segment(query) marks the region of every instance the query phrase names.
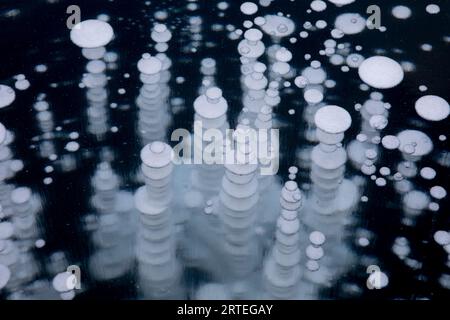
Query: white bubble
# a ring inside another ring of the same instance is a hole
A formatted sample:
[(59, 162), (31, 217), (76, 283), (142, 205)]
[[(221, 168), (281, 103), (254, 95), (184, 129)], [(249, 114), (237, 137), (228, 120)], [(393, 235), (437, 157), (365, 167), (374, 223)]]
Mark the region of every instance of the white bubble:
[(344, 109), (338, 106), (333, 105), (329, 105), (322, 108), (317, 111), (315, 115), (315, 123), (318, 128), (328, 133), (334, 134), (341, 133), (345, 132), (351, 125), (352, 119), (349, 113)]
[(323, 257), (324, 253), (324, 249), (323, 251), (322, 247), (315, 247), (311, 245), (306, 248), (306, 255), (309, 259), (314, 260), (319, 260)]
[(390, 175), (391, 171), (388, 167), (381, 167), (379, 171), (381, 175), (386, 176)]
[(11, 194), (11, 199), (14, 204), (23, 204), (29, 201), (32, 195), (31, 191), (29, 188), (25, 187), (21, 187), (14, 189), (12, 193)]
[(322, 102), (324, 97), (322, 92), (316, 89), (309, 89), (304, 92), (304, 99), (310, 104), (316, 104)]
[(366, 21), (361, 15), (354, 13), (345, 13), (338, 16), (335, 21), (335, 28), (341, 30), (344, 34), (353, 35), (351, 34), (356, 34), (361, 32), (365, 29), (366, 25)]
[(440, 200), (446, 197), (447, 193), (445, 189), (443, 187), (439, 186), (434, 186), (430, 189), (430, 193), (433, 198)]
[(283, 37), (288, 36), (293, 33), (295, 29), (295, 25), (293, 21), (288, 18), (275, 15), (266, 15), (265, 17), (266, 23), (261, 26), (262, 30), (268, 34), (277, 37)]
[(333, 54), (330, 58), (330, 63), (336, 66), (341, 65), (345, 62), (345, 61), (344, 57), (338, 54)]
[(311, 9), (317, 12), (321, 12), (325, 10), (327, 7), (327, 3), (321, 0), (315, 0), (310, 3), (310, 5)]
[(362, 55), (353, 53), (355, 54), (351, 54), (346, 58), (346, 62), (348, 66), (354, 68), (358, 68), (364, 60), (364, 58)]
[(149, 54), (144, 54), (141, 60), (139, 60), (138, 65), (138, 69), (141, 73), (149, 75), (155, 74), (161, 71), (162, 69), (162, 63), (158, 58), (150, 56)]
[(48, 67), (44, 64), (40, 64), (35, 66), (35, 71), (39, 73), (45, 73), (48, 69)]
[[(71, 290), (75, 288), (73, 284), (73, 279), (74, 275), (64, 271), (56, 275), (53, 279), (52, 284), (54, 289), (59, 292), (66, 292)], [(76, 277), (75, 279), (75, 285), (76, 283)]]
[(16, 82), (15, 83), (15, 88), (18, 90), (22, 91), (26, 90), (31, 86), (30, 82), (26, 79), (23, 79)]
[(106, 45), (112, 40), (114, 36), (114, 32), (111, 26), (106, 22), (99, 20), (94, 20), (86, 20), (79, 23), (72, 28), (70, 35), (70, 37), (73, 43), (82, 48), (95, 48), (102, 47)]
[(429, 167), (425, 167), (421, 169), (420, 172), (421, 177), (427, 180), (431, 180), (435, 178), (436, 176), (436, 171), (433, 169)]
[(377, 130), (383, 130), (388, 125), (388, 121), (386, 117), (382, 115), (375, 115), (371, 117), (369, 121), (371, 127)]
[(315, 69), (312, 67), (308, 67), (303, 70), (302, 75), (304, 77), (308, 80), (308, 84), (319, 84), (323, 83), (326, 79), (327, 75), (323, 69), (321, 68)]
[(310, 242), (316, 246), (320, 246), (324, 244), (326, 239), (324, 234), (322, 232), (318, 231), (314, 231), (310, 234), (309, 238)]
[(78, 151), (80, 146), (78, 142), (74, 141), (71, 141), (66, 144), (65, 149), (70, 152), (74, 152)]
[(419, 91), (424, 92), (428, 90), (427, 86), (423, 85), (420, 85), (419, 87)]
[(39, 240), (36, 240), (35, 245), (36, 248), (42, 248), (44, 247), (46, 243), (45, 240), (41, 239), (37, 239)]
[(424, 193), (420, 191), (414, 190), (412, 190), (407, 193), (403, 199), (406, 206), (409, 208), (417, 210), (421, 210), (426, 209), (430, 201), (429, 197)]
[(422, 50), (428, 52), (432, 51), (433, 48), (432, 45), (428, 44), (422, 44), (421, 47)]
[(92, 60), (91, 62), (90, 60), (86, 66), (86, 70), (90, 73), (92, 73), (96, 74), (104, 72), (106, 68), (106, 64), (104, 61), (100, 60)]
[(373, 285), (376, 289), (381, 289), (387, 286), (389, 282), (389, 280), (388, 276), (384, 273), (380, 271), (376, 271), (372, 273), (371, 273), (367, 281)]
[(381, 142), (383, 146), (384, 147), (389, 150), (393, 150), (397, 149), (400, 145), (400, 141), (399, 140), (396, 136), (391, 135), (387, 135), (383, 137)]
[(431, 152), (433, 148), (433, 144), (430, 138), (424, 133), (420, 131), (416, 130), (404, 130), (397, 135), (397, 137), (400, 141), (400, 147), (399, 147), (401, 151), (414, 156), (423, 156)]
[(411, 15), (412, 13), (410, 8), (406, 6), (400, 5), (396, 6), (392, 9), (392, 14), (395, 18), (400, 19), (408, 19)]
[(265, 18), (260, 16), (256, 17), (254, 20), (254, 24), (258, 26), (261, 26), (265, 24), (266, 22)]
[(363, 247), (367, 247), (370, 243), (369, 239), (365, 238), (366, 237), (362, 237), (358, 239), (358, 244)]
[(447, 101), (439, 96), (431, 95), (427, 95), (418, 99), (415, 104), (415, 109), (418, 114), (424, 119), (431, 121), (440, 121), (446, 119), (450, 113), (450, 107)]
[(245, 2), (240, 6), (240, 10), (243, 14), (247, 15), (251, 15), (255, 14), (258, 10), (258, 6), (255, 3), (251, 2)]
[(16, 97), (16, 95), (14, 91), (11, 87), (4, 85), (0, 85), (0, 108), (3, 108), (8, 106), (12, 104), (14, 101)]
[(444, 246), (450, 244), (450, 233), (445, 231), (440, 230), (434, 233), (434, 239), (439, 245)]
[(374, 56), (363, 61), (359, 67), (358, 72), (361, 79), (366, 83), (371, 86), (375, 88), (382, 89), (392, 88), (398, 85), (402, 81), (404, 77), (404, 73), (401, 65), (394, 60), (387, 57), (381, 56)]
[(299, 76), (294, 79), (294, 81), (295, 85), (299, 88), (305, 88), (308, 84), (308, 79), (306, 77), (302, 76)]
[(375, 182), (377, 186), (385, 186), (386, 184), (386, 179), (379, 177), (381, 178), (377, 178), (375, 181)]
[(426, 6), (426, 12), (430, 14), (436, 14), (440, 12), (440, 7), (438, 5), (434, 4), (430, 4)]

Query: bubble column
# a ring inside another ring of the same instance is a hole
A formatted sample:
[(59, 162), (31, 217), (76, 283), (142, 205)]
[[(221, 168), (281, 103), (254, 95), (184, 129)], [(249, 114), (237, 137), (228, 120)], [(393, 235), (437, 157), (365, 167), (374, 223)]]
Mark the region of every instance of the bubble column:
[(12, 214), (11, 201), (11, 193), (14, 189), (13, 185), (7, 183), (7, 180), (11, 178), (13, 175), (12, 169), (11, 171), (10, 166), (12, 156), (12, 152), (9, 146), (13, 139), (12, 133), (7, 130), (4, 125), (0, 123), (0, 204), (2, 207), (2, 212), (5, 216), (9, 216)]
[(169, 84), (170, 79), (171, 81), (171, 74), (172, 60), (164, 53), (158, 53), (155, 57), (159, 59), (162, 63), (162, 67), (160, 79), (159, 83), (161, 92), (161, 106), (162, 112), (165, 116), (163, 119), (164, 132), (167, 132), (167, 129), (170, 124), (172, 118), (172, 114), (170, 108), (169, 110), (171, 90)]
[(273, 127), (272, 116), (273, 116), (271, 107), (266, 105), (261, 108), (255, 121), (254, 126), (258, 133), (258, 162), (259, 166), (258, 179), (258, 191), (261, 196), (259, 200), (257, 212), (259, 217), (258, 222), (269, 232), (273, 232), (273, 226), (278, 216), (277, 209), (272, 207), (277, 203), (276, 196), (279, 192), (280, 186), (273, 171), (279, 169), (276, 168), (274, 163), (279, 161), (279, 141), (277, 133), (272, 132)]
[(87, 115), (88, 119), (88, 132), (95, 136), (100, 140), (103, 139), (108, 129), (108, 109), (107, 111), (108, 97), (107, 84), (108, 80), (105, 73), (106, 65), (102, 59), (106, 51), (105, 47), (100, 48), (90, 49), (85, 48), (81, 51), (84, 57), (89, 60), (86, 68), (88, 73), (83, 76), (82, 83), (87, 89), (86, 96), (88, 103)]
[(312, 188), (309, 200), (309, 208), (306, 212), (304, 223), (311, 230), (319, 230), (325, 234), (328, 240), (327, 245), (328, 257), (324, 265), (332, 269), (335, 275), (343, 270), (352, 262), (352, 255), (343, 242), (345, 236), (344, 227), (348, 222), (347, 218), (351, 208), (355, 205), (358, 193), (357, 188), (351, 181), (344, 179), (345, 167), (347, 159), (347, 154), (341, 143), (344, 137), (344, 132), (350, 127), (352, 120), (348, 112), (343, 108), (336, 106), (326, 106), (316, 111), (315, 122), (317, 129), (316, 134), (319, 144), (313, 148), (311, 155), (312, 163), (311, 174)]
[[(311, 159), (312, 143), (317, 143), (316, 132), (316, 127), (314, 121), (314, 117), (318, 109), (324, 106), (322, 102), (315, 103), (311, 103), (306, 100), (307, 104), (303, 112), (303, 117), (306, 123), (306, 129), (302, 133), (307, 141), (298, 151), (297, 154), (299, 167), (302, 169), (301, 174), (306, 181), (310, 175), (311, 163)], [(295, 85), (303, 90), (304, 97), (307, 90), (314, 89), (321, 93), (324, 91), (323, 84), (328, 76), (319, 63), (313, 63), (312, 61), (311, 66), (307, 67), (302, 71), (301, 75), (295, 78)]]
[[(249, 100), (250, 97), (246, 97), (249, 82), (252, 83), (251, 78), (247, 78), (255, 71), (253, 67), (258, 58), (262, 56), (265, 52), (265, 48), (264, 44), (261, 40), (263, 36), (262, 31), (253, 28), (248, 30), (244, 34), (244, 39), (239, 42), (238, 47), (238, 51), (241, 57), (240, 58), (242, 64), (241, 67), (241, 83), (242, 89), (244, 93), (244, 101)], [(260, 81), (258, 82), (261, 83), (262, 78), (258, 77)], [(257, 68), (261, 69), (262, 65)], [(266, 69), (264, 65), (264, 72)], [(257, 91), (262, 89), (256, 89)], [(243, 106), (245, 107), (245, 101)]]
[(336, 199), (340, 185), (343, 180), (347, 155), (345, 151), (340, 144), (344, 137), (344, 133), (350, 126), (352, 121), (350, 115), (345, 109), (337, 106), (327, 106), (318, 110), (315, 115), (315, 123), (317, 127), (316, 135), (320, 144), (313, 148), (311, 156), (312, 160), (311, 179), (313, 183), (312, 190), (312, 200), (311, 204), (314, 211), (320, 215), (331, 215), (337, 210), (336, 203)]
[(136, 102), (139, 109), (138, 114), (138, 129), (142, 144), (146, 144), (155, 141), (166, 141), (166, 126), (169, 120), (169, 116), (166, 108), (164, 108), (164, 99), (161, 83), (163, 67), (161, 60), (147, 53), (142, 55), (142, 59), (138, 63), (138, 70), (141, 72), (140, 79), (143, 84)]
[(300, 222), (298, 218), (298, 212), (302, 205), (302, 195), (296, 183), (292, 181), (287, 181), (281, 192), (280, 202), (281, 204), (281, 213), (277, 221), (276, 238), (274, 246), (266, 260), (264, 265), (263, 272), (265, 285), (270, 298), (281, 299), (295, 299), (298, 294), (298, 284), (301, 277), (300, 259), (301, 253), (299, 245), (300, 241)]
[[(172, 65), (172, 62), (165, 52), (169, 49), (169, 42), (172, 38), (172, 34), (168, 27), (164, 24), (156, 23), (153, 28), (151, 35), (151, 39), (156, 43), (155, 50), (159, 52), (154, 56), (162, 62), (160, 78), (159, 82), (161, 94), (160, 98), (161, 100), (161, 113), (164, 113), (163, 122), (164, 123), (160, 126), (164, 126), (164, 133), (168, 128), (171, 118), (169, 111), (169, 97), (171, 92), (170, 88), (168, 84), (171, 78), (171, 74), (170, 69)], [(156, 139), (159, 140), (164, 140), (162, 139)]]
[(279, 47), (275, 52), (274, 57), (270, 60), (273, 60), (270, 66), (269, 78), (276, 81), (280, 82), (284, 79), (293, 77), (294, 70), (290, 67), (289, 63), (292, 59), (292, 53), (287, 49), (283, 47)]
[(88, 132), (95, 136), (97, 139), (102, 140), (108, 130), (108, 112), (106, 107), (108, 102), (108, 93), (106, 88), (108, 81), (107, 77), (105, 73), (106, 65), (104, 59), (106, 52), (105, 46), (114, 38), (114, 32), (111, 26), (107, 22), (92, 19), (83, 21), (73, 27), (70, 34), (72, 42), (82, 49), (82, 55), (89, 61), (86, 66), (87, 74), (83, 74), (82, 85), (87, 88), (86, 96), (88, 103), (87, 113), (88, 121)]
[(154, 26), (151, 33), (151, 39), (155, 42), (156, 42), (155, 48), (158, 52), (162, 53), (167, 51), (169, 47), (168, 44), (172, 37), (172, 33), (171, 32), (167, 27), (167, 26), (163, 24), (158, 23), (154, 25)]
[(173, 168), (173, 151), (170, 146), (162, 142), (154, 142), (142, 148), (141, 155), (142, 164), (141, 168), (144, 175), (146, 185), (138, 189), (135, 194), (135, 203), (140, 215), (140, 226), (138, 234), (137, 249), (138, 268), (141, 292), (145, 298), (182, 298), (180, 286), (180, 267), (176, 258), (176, 242), (173, 218), (171, 206), (172, 196), (171, 180)]
[[(215, 145), (215, 149), (206, 149), (205, 147), (211, 143), (211, 141), (206, 141), (203, 130), (218, 130), (224, 138), (229, 125), (227, 121), (227, 116), (228, 104), (222, 94), (222, 90), (216, 87), (212, 87), (207, 90), (205, 94), (198, 97), (194, 102), (194, 108), (195, 112), (194, 119), (194, 161), (196, 166), (192, 173), (192, 185), (204, 194), (204, 198), (207, 200), (218, 192), (220, 188), (220, 182), (224, 173), (223, 163), (224, 157), (220, 163), (211, 163), (213, 151), (219, 152), (224, 150), (217, 150), (223, 147), (224, 142), (214, 141)], [(211, 159), (204, 159), (205, 156)], [(195, 128), (200, 125), (200, 129)]]
[(361, 170), (363, 174), (370, 175), (374, 174), (376, 169), (374, 164), (378, 157), (380, 137), (380, 131), (388, 125), (388, 104), (381, 101), (382, 95), (375, 92), (371, 94), (371, 99), (367, 100), (360, 108), (360, 112), (362, 117), (361, 131), (356, 140), (351, 142), (348, 147), (348, 154), (351, 161), (356, 168)]
[(230, 273), (235, 277), (242, 278), (249, 274), (255, 269), (259, 262), (259, 249), (256, 242), (255, 231), (254, 225), (256, 216), (256, 206), (259, 198), (258, 189), (258, 179), (256, 173), (258, 167), (252, 156), (252, 152), (248, 143), (248, 138), (243, 141), (239, 138), (246, 135), (245, 131), (250, 127), (243, 125), (238, 125), (236, 132), (237, 141), (241, 140), (236, 147), (236, 159), (235, 164), (225, 164), (225, 174), (222, 180), (222, 184), (219, 196), (219, 215), (223, 224), (225, 240), (224, 247), (229, 259)]
[(212, 58), (206, 58), (201, 61), (201, 66), (200, 71), (202, 75), (202, 84), (200, 88), (199, 89), (199, 95), (201, 95), (205, 93), (207, 89), (215, 86), (216, 84), (215, 78), (216, 70), (216, 61)]
[(92, 239), (95, 250), (89, 261), (89, 266), (92, 276), (96, 279), (102, 281), (117, 278), (125, 274), (132, 266), (134, 255), (132, 250), (134, 234), (134, 229), (133, 218), (131, 214), (134, 208), (132, 197), (129, 193), (119, 191), (119, 179), (112, 169), (108, 162), (102, 162), (98, 166), (92, 181), (92, 186), (94, 190), (94, 194), (91, 200), (93, 206), (99, 214), (98, 219), (98, 228), (92, 232)]
[(37, 215), (41, 208), (41, 204), (39, 198), (33, 195), (31, 189), (24, 187), (20, 187), (13, 190), (11, 194), (11, 199), (14, 212), (12, 218), (12, 222), (14, 226), (14, 244), (11, 243), (10, 250), (14, 250), (15, 245), (18, 249), (17, 258), (10, 266), (11, 274), (11, 278), (8, 284), (9, 290), (16, 290), (34, 279), (38, 272), (38, 265), (31, 251), (39, 235), (38, 219)]
[(244, 91), (243, 104), (244, 108), (239, 119), (246, 118), (253, 124), (258, 114), (261, 109), (265, 104), (264, 100), (266, 92), (268, 81), (264, 74), (267, 68), (263, 63), (257, 62), (253, 64), (252, 73), (245, 76), (244, 81), (244, 87), (247, 89)]
[(319, 291), (321, 288), (330, 286), (330, 275), (327, 267), (320, 262), (324, 255), (323, 245), (325, 244), (325, 235), (319, 231), (314, 231), (309, 234), (309, 244), (305, 250), (305, 257), (307, 260), (303, 269), (302, 279), (300, 281), (300, 299), (305, 300), (316, 300), (320, 298)]
[(55, 154), (55, 146), (53, 140), (54, 136), (53, 132), (54, 128), (53, 111), (49, 110), (49, 106), (48, 102), (39, 97), (33, 107), (36, 112), (36, 121), (39, 129), (42, 133), (42, 140), (40, 141), (39, 150), (40, 156), (43, 158), (47, 158), (51, 155)]
[(196, 52), (201, 45), (203, 40), (202, 31), (202, 27), (203, 21), (201, 17), (199, 16), (191, 16), (193, 17), (189, 17), (189, 29), (191, 41), (191, 48), (190, 48), (192, 52)]

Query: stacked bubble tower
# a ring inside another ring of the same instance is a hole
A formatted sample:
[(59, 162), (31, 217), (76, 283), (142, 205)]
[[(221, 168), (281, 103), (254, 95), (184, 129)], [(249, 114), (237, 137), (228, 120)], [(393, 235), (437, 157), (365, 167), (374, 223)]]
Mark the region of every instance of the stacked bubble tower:
[(142, 166), (142, 171), (145, 177), (145, 185), (137, 190), (135, 196), (135, 204), (140, 213), (139, 224), (139, 232), (137, 244), (137, 256), (139, 272), (140, 286), (144, 297), (151, 298), (183, 298), (180, 289), (180, 268), (176, 255), (173, 212), (170, 207), (172, 197), (171, 184), (173, 151), (171, 147), (162, 142), (156, 141), (144, 147), (141, 152)]
[(258, 187), (258, 179), (256, 174), (257, 166), (252, 159), (255, 155), (249, 144), (247, 139), (243, 138), (249, 128), (247, 119), (243, 119), (242, 125), (238, 126), (236, 133), (236, 154), (237, 164), (225, 164), (225, 174), (221, 183), (219, 214), (223, 223), (225, 240), (225, 251), (229, 254), (231, 273), (239, 278), (249, 274), (256, 266), (258, 259), (257, 253), (258, 249), (255, 237), (254, 225), (256, 217), (256, 206), (259, 198)]
[(348, 222), (348, 216), (356, 201), (357, 189), (353, 182), (344, 179), (345, 167), (347, 156), (346, 152), (341, 143), (344, 137), (344, 133), (350, 126), (352, 121), (348, 112), (339, 106), (329, 105), (319, 109), (315, 115), (316, 134), (319, 144), (313, 148), (311, 155), (312, 163), (311, 174), (312, 188), (309, 201), (309, 209), (305, 218), (306, 225), (313, 230), (322, 230), (327, 237), (327, 245), (333, 248), (330, 252), (337, 253), (337, 261), (330, 260), (335, 270), (339, 270), (341, 263), (345, 265), (351, 261), (347, 254), (347, 260), (339, 260), (339, 255), (346, 251), (343, 244), (344, 234), (343, 228)]
[(136, 103), (139, 109), (138, 120), (138, 129), (141, 140), (144, 145), (150, 142), (155, 141), (165, 140), (165, 129), (170, 118), (167, 110), (167, 106), (165, 102), (168, 94), (162, 91), (167, 87), (161, 85), (163, 74), (163, 62), (156, 57), (147, 53), (142, 55), (142, 59), (138, 63), (138, 68), (141, 73), (139, 78), (143, 84), (140, 90), (140, 94), (136, 100)]
[(88, 131), (99, 139), (103, 139), (108, 129), (108, 116), (107, 103), (108, 93), (106, 88), (108, 80), (105, 72), (106, 68), (106, 64), (103, 59), (106, 53), (106, 45), (114, 38), (114, 32), (111, 26), (106, 22), (99, 20), (87, 20), (80, 23), (71, 30), (71, 40), (78, 46), (82, 48), (82, 53), (85, 58), (89, 60), (86, 66), (87, 74), (83, 74), (82, 85), (87, 87), (86, 98), (88, 102), (87, 114), (88, 122)]
[(291, 299), (298, 298), (300, 290), (298, 285), (301, 277), (300, 258), (301, 260), (300, 239), (300, 235), (301, 229), (299, 217), (299, 212), (302, 205), (303, 197), (296, 183), (292, 181), (287, 181), (282, 190), (280, 201), (282, 210), (277, 222), (276, 239), (271, 254), (266, 261), (264, 267), (264, 274), (267, 284), (267, 290), (272, 298), (283, 299)]
[(98, 225), (96, 229), (92, 231), (92, 239), (94, 248), (94, 252), (90, 259), (89, 265), (91, 274), (97, 279), (102, 281), (109, 280), (121, 277), (131, 270), (134, 260), (133, 249), (134, 251), (135, 212), (132, 195), (128, 192), (119, 190), (119, 178), (112, 169), (108, 162), (103, 162), (98, 165), (92, 181), (92, 186), (94, 190), (92, 200), (92, 206), (98, 215), (97, 219)]
[[(214, 137), (207, 137), (203, 131), (213, 129), (217, 130), (224, 136), (229, 126), (227, 119), (228, 103), (222, 95), (222, 90), (216, 87), (211, 87), (202, 95), (197, 98), (194, 102), (194, 108), (195, 112), (193, 141), (194, 163), (197, 168), (193, 171), (192, 180), (193, 186), (202, 191), (205, 197), (211, 196), (219, 190), (220, 182), (224, 173), (223, 165), (224, 161), (214, 161), (214, 149), (208, 152), (205, 148), (211, 141)], [(206, 163), (197, 165), (195, 162), (199, 156), (212, 158)], [(218, 143), (223, 144), (226, 142), (218, 141)]]

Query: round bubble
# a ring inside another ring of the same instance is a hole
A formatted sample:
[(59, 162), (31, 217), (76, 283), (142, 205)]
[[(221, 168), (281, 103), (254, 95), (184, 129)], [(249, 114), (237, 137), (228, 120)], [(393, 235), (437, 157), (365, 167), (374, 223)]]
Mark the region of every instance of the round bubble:
[(328, 133), (334, 134), (341, 133), (345, 132), (351, 125), (352, 119), (349, 113), (344, 109), (338, 106), (333, 105), (329, 105), (322, 108), (317, 111), (315, 115), (315, 123), (318, 128)]
[(340, 30), (345, 34), (351, 35), (352, 34), (356, 34), (361, 32), (365, 29), (366, 25), (366, 21), (361, 15), (354, 13), (345, 13), (338, 16), (335, 21), (335, 28)]
[(415, 104), (415, 109), (419, 116), (426, 120), (433, 121), (440, 121), (446, 119), (450, 113), (450, 107), (447, 101), (439, 96), (431, 95), (427, 95), (418, 99)]
[(384, 56), (373, 56), (363, 61), (359, 67), (358, 72), (360, 77), (362, 81), (371, 86), (378, 89), (385, 89), (392, 88), (400, 84), (404, 77), (404, 72), (400, 64), (394, 60)]
[(111, 41), (114, 36), (113, 28), (106, 22), (99, 20), (92, 20), (86, 20), (79, 23), (72, 28), (70, 35), (70, 37), (73, 43), (82, 48), (94, 48), (101, 47), (107, 45)]
[(420, 131), (416, 130), (405, 130), (396, 135), (400, 142), (400, 149), (401, 151), (414, 156), (423, 156), (429, 154), (433, 148), (433, 144), (430, 138), (424, 133)]
[(16, 95), (14, 91), (11, 87), (4, 85), (0, 85), (0, 108), (3, 108), (8, 106), (12, 104), (14, 101), (16, 97)]
[(402, 5), (398, 5), (393, 8), (391, 13), (395, 18), (405, 20), (403, 19), (408, 19), (411, 15), (412, 13), (410, 8), (406, 6)]
[(244, 2), (240, 7), (241, 12), (246, 15), (251, 15), (255, 14), (258, 10), (258, 6), (254, 3), (250, 2)]

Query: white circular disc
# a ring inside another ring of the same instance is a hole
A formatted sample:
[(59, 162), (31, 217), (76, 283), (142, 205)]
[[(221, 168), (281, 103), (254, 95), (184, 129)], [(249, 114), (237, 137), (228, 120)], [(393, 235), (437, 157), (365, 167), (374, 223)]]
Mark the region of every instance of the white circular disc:
[(333, 105), (329, 105), (322, 108), (317, 111), (315, 115), (315, 123), (318, 128), (328, 133), (334, 134), (338, 133), (342, 133), (346, 131), (351, 125), (352, 119), (349, 113), (344, 109), (338, 106)]
[(375, 88), (380, 89), (385, 89), (392, 88), (396, 86), (403, 80), (404, 76), (404, 72), (400, 64), (394, 60), (387, 57), (381, 56), (373, 56), (363, 61), (359, 67), (358, 71), (359, 75), (363, 82)]
[(418, 99), (415, 104), (415, 109), (419, 116), (426, 120), (433, 121), (440, 121), (446, 119), (450, 113), (450, 107), (447, 101), (439, 96), (431, 95), (427, 95)]
[(114, 36), (114, 32), (111, 26), (106, 22), (99, 20), (90, 19), (92, 20), (86, 20), (79, 23), (72, 28), (70, 35), (70, 37), (73, 43), (82, 48), (94, 48), (101, 47), (107, 45), (111, 41)]

